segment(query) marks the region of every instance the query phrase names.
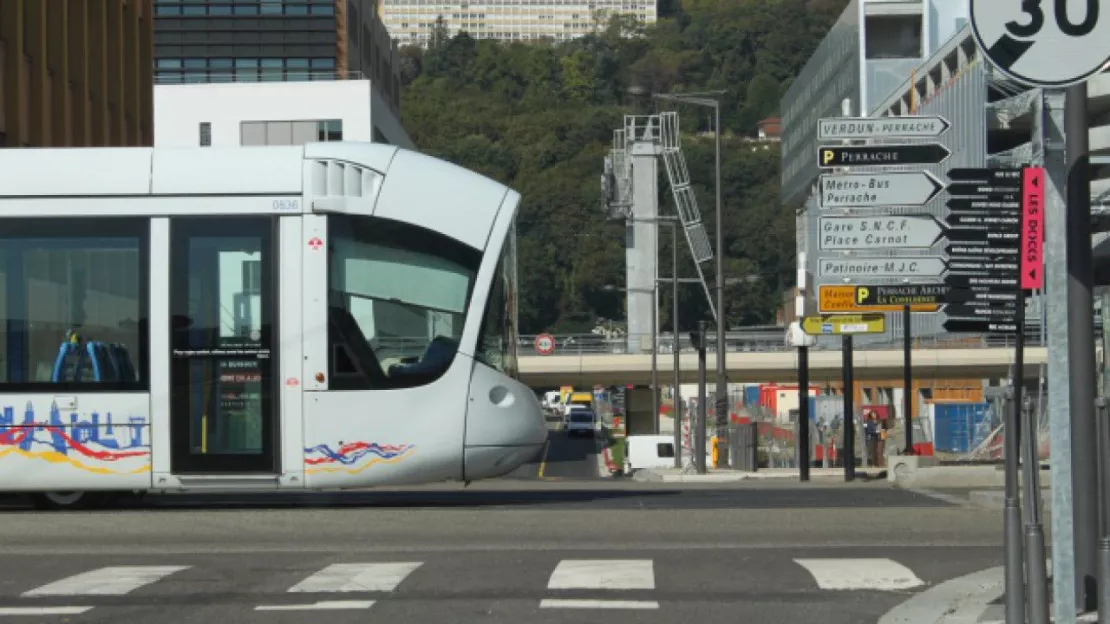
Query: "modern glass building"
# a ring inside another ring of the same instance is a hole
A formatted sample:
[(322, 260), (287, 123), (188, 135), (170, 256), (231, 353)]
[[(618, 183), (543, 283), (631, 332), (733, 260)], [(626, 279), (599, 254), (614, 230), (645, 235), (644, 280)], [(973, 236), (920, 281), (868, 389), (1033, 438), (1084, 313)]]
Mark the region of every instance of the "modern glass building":
[(151, 0), (88, 0), (60, 3), (37, 0), (0, 0), (0, 147), (48, 147), (151, 146), (153, 139), (153, 110), (151, 58), (152, 42)]
[(154, 38), (155, 79), (158, 84), (288, 81), (353, 79), (370, 80), (394, 113), (399, 111), (400, 75), (395, 46), (376, 12), (374, 0), (154, 0), (155, 17)]

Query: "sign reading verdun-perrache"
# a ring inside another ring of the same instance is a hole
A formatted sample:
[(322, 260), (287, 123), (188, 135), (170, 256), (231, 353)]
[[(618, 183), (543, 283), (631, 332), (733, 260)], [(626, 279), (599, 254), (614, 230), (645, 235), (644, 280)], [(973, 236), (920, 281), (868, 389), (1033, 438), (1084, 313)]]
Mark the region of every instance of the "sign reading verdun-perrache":
[(847, 140), (913, 138), (934, 138), (944, 133), (951, 126), (947, 120), (938, 116), (899, 116), (897, 117), (860, 118), (832, 118), (820, 119), (818, 123), (818, 140)]
[(838, 259), (840, 258), (823, 258), (819, 260), (819, 276), (824, 277), (846, 278), (867, 277), (899, 277), (938, 278), (945, 270), (945, 262), (940, 256), (921, 256), (919, 257), (888, 257)]
[(822, 216), (819, 220), (820, 237), (818, 246), (822, 250), (853, 250), (911, 248), (928, 248), (937, 243), (944, 229), (933, 217), (926, 215), (881, 215), (864, 217)]

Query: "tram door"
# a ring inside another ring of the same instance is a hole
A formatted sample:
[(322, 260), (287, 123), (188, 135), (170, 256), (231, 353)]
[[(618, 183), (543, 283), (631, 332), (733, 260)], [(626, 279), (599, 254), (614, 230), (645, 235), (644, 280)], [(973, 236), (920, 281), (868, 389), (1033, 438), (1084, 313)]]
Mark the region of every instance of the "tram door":
[(279, 410), (275, 379), (278, 356), (275, 342), (276, 328), (274, 239), (278, 221), (270, 216), (251, 217), (171, 218), (170, 305), (172, 319), (171, 370), (171, 424), (172, 472), (177, 473), (269, 473), (278, 472), (277, 443)]

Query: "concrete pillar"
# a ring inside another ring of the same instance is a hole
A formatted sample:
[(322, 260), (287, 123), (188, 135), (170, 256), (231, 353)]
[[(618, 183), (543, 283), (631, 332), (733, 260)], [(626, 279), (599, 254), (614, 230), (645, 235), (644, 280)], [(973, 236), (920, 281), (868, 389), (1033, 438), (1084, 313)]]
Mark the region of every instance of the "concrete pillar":
[(627, 391), (625, 408), (626, 428), (627, 435), (645, 435), (654, 434), (656, 419), (653, 410), (653, 402), (650, 388), (638, 387)]
[[(634, 129), (634, 134), (627, 138), (631, 142), (632, 196), (632, 221), (628, 224), (626, 232), (626, 270), (628, 337), (628, 349), (630, 353), (650, 353), (652, 313), (655, 302), (652, 292), (658, 273), (658, 224), (654, 222), (659, 213), (658, 180), (658, 156), (661, 151), (658, 128), (648, 125), (648, 117), (635, 117), (635, 123), (626, 123), (626, 128)], [(651, 123), (658, 123), (655, 117)]]

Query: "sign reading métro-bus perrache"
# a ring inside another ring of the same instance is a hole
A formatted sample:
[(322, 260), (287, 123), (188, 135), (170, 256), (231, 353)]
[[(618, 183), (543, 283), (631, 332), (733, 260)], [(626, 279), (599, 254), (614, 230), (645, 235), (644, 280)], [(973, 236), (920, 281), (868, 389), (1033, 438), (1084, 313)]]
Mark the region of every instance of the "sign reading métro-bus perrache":
[(861, 118), (832, 118), (820, 119), (818, 123), (818, 140), (841, 140), (933, 138), (940, 136), (950, 127), (950, 123), (943, 117), (935, 116), (900, 116), (895, 117)]
[(944, 184), (927, 171), (910, 172), (854, 173), (821, 175), (819, 180), (820, 190), (820, 207), (825, 208), (875, 207), (892, 206), (923, 205), (944, 189)]

